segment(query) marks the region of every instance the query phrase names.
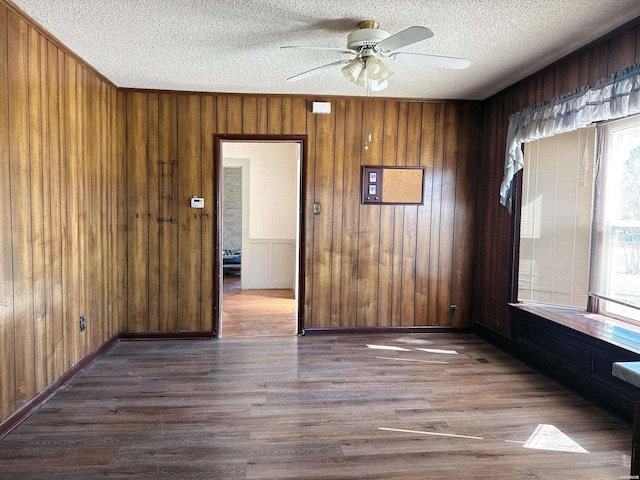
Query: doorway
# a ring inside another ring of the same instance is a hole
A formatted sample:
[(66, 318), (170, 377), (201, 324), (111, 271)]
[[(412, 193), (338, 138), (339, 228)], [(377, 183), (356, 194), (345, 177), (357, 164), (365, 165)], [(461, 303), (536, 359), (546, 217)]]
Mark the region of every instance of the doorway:
[(275, 136), (215, 135), (214, 164), (217, 177), (215, 188), (217, 228), (215, 281), (216, 329), (215, 334), (220, 337), (290, 335), (303, 332), (303, 311), (298, 306), (303, 298), (304, 236), (303, 226), (304, 198), (305, 136)]

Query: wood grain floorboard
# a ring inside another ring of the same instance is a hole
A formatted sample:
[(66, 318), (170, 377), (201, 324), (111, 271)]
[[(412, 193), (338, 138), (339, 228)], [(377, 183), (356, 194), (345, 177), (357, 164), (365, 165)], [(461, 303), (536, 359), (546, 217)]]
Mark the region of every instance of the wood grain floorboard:
[[(208, 341), (121, 341), (0, 442), (0, 476), (3, 480), (60, 479), (447, 479), (617, 479), (629, 474), (631, 428), (470, 334), (416, 334), (409, 336), (396, 335), (288, 336), (225, 338)], [(568, 444), (582, 448), (582, 452), (560, 451), (559, 447)], [(533, 434), (542, 427), (547, 436)], [(528, 441), (539, 448), (524, 448)]]
[(292, 335), (297, 334), (297, 303), (294, 298), (294, 291), (290, 289), (261, 289), (241, 290), (241, 277), (225, 276), (223, 283), (222, 316), (221, 337), (269, 336)]

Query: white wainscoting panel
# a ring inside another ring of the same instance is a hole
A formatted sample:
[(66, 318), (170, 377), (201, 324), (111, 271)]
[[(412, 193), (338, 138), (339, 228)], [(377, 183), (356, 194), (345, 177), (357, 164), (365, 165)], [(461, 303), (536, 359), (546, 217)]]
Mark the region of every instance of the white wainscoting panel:
[(248, 256), (243, 253), (243, 280), (242, 289), (293, 289), (295, 277), (295, 239), (255, 239), (251, 238), (249, 242)]

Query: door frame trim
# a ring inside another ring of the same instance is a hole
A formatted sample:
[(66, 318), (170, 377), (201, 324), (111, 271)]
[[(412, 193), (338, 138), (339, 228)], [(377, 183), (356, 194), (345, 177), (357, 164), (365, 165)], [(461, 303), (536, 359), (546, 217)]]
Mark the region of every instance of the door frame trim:
[(298, 232), (299, 243), (298, 248), (298, 297), (297, 320), (297, 335), (304, 335), (305, 264), (305, 248), (306, 242), (305, 233), (306, 227), (305, 222), (306, 200), (307, 156), (307, 149), (308, 135), (278, 135), (214, 134), (214, 180), (213, 185), (214, 189), (213, 196), (215, 200), (215, 223), (216, 227), (214, 243), (214, 283), (213, 300), (214, 318), (213, 333), (214, 337), (218, 337), (221, 330), (222, 310), (221, 305), (222, 297), (221, 284), (222, 263), (221, 241), (220, 234), (222, 230), (222, 189), (220, 184), (222, 177), (223, 160), (222, 155), (222, 143), (226, 141), (251, 143), (252, 142), (294, 143), (300, 144), (300, 181)]

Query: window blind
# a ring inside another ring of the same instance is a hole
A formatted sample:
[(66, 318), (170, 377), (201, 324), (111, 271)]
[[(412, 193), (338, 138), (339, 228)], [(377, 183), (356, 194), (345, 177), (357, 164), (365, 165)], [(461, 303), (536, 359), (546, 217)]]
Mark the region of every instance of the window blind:
[(518, 300), (522, 301), (586, 309), (588, 295), (590, 251), (593, 193), (593, 184), (595, 137), (596, 127), (589, 127), (525, 143), (521, 219), (519, 275), (518, 280)]

